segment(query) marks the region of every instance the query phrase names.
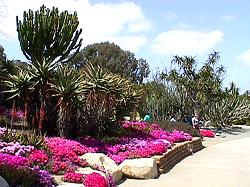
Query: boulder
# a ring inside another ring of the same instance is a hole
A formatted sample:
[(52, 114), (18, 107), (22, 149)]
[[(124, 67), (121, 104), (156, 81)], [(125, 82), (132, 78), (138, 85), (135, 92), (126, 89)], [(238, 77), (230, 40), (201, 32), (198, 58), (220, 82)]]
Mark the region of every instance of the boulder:
[(0, 176), (0, 187), (9, 187), (8, 183), (6, 182), (4, 178)]
[(141, 158), (137, 159), (129, 159), (125, 160), (121, 163), (119, 167), (120, 167), (124, 175), (130, 178), (141, 179), (149, 179), (156, 178), (158, 175), (158, 170), (157, 165), (154, 159), (150, 158)]
[(63, 183), (64, 183), (63, 178), (62, 180), (63, 175), (52, 175), (52, 176), (57, 184), (59, 185)]
[(98, 173), (104, 177), (106, 178), (107, 177), (105, 173), (101, 172), (102, 171), (95, 170), (89, 167), (84, 167), (86, 168), (79, 167), (81, 168), (78, 168), (76, 172), (79, 173), (85, 174), (89, 174), (94, 173), (92, 172)]
[(83, 184), (72, 183), (64, 182), (59, 185), (57, 186), (60, 187), (83, 187)]
[(96, 166), (103, 168), (106, 171), (113, 177), (114, 182), (116, 182), (116, 183), (122, 179), (122, 173), (121, 169), (117, 166), (115, 162), (104, 154), (102, 153), (87, 153), (83, 155), (82, 154), (81, 159), (85, 159), (91, 167), (96, 168)]

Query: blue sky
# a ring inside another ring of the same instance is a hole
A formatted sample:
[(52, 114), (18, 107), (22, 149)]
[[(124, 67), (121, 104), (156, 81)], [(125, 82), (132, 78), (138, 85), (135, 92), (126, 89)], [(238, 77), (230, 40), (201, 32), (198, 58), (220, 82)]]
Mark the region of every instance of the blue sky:
[(15, 15), (22, 16), (22, 12), (30, 8), (34, 10), (38, 9), (43, 3), (48, 7), (57, 6), (61, 10), (77, 11), (79, 16), (80, 26), (83, 30), (82, 38), (84, 42), (83, 47), (89, 44), (96, 42), (107, 41), (114, 42), (124, 49), (134, 52), (138, 58), (143, 58), (147, 60), (152, 70), (154, 70), (158, 67), (162, 69), (169, 66), (173, 55), (189, 55), (196, 56), (197, 61), (201, 63), (205, 61), (209, 53), (215, 50), (220, 52), (221, 58), (220, 63), (226, 67), (227, 73), (223, 84), (227, 86), (229, 82), (234, 81), (241, 90), (243, 92), (250, 89), (250, 1), (244, 0), (190, 0), (186, 1), (180, 0), (136, 0), (132, 1), (106, 0), (66, 0), (62, 2), (61, 0), (39, 0), (41, 1), (27, 0), (18, 1), (14, 0), (2, 0), (5, 6), (1, 6), (0, 11), (1, 15), (0, 30), (8, 36), (7, 39), (4, 35), (0, 36), (0, 44), (5, 48), (8, 58), (26, 60), (20, 49), (15, 26)]

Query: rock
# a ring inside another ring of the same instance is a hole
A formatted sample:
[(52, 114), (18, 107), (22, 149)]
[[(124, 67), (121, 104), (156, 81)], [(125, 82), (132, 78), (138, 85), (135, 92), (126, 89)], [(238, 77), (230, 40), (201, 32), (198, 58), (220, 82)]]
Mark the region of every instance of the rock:
[(63, 183), (64, 182), (62, 178), (64, 176), (62, 175), (52, 175), (52, 176), (57, 184), (59, 185)]
[(91, 167), (95, 168), (96, 165), (105, 169), (105, 171), (109, 172), (109, 173), (113, 178), (114, 182), (116, 182), (116, 183), (122, 179), (122, 173), (121, 169), (117, 166), (115, 162), (104, 154), (102, 153), (87, 153), (83, 155), (82, 154), (81, 159), (85, 159), (89, 164)]
[(105, 173), (101, 172), (102, 171), (95, 170), (89, 167), (81, 168), (82, 167), (78, 168), (76, 172), (78, 173), (87, 174), (94, 173), (92, 172), (98, 173), (104, 177), (106, 178), (106, 177)]
[(0, 176), (0, 187), (9, 187), (8, 183), (6, 182), (4, 178)]
[(120, 167), (124, 175), (130, 178), (141, 179), (149, 179), (156, 178), (158, 175), (158, 170), (157, 165), (154, 159), (150, 158), (141, 158), (137, 159), (129, 159), (125, 160), (121, 163), (119, 167)]
[(82, 187), (85, 185), (81, 184), (73, 183), (64, 182), (61, 184), (57, 186), (60, 187)]

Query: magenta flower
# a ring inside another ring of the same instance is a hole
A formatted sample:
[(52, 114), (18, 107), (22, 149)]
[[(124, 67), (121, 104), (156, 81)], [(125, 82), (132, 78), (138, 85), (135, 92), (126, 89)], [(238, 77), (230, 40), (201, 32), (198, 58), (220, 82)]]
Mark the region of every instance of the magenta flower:
[(85, 187), (108, 187), (108, 184), (107, 179), (98, 173), (93, 172), (93, 173), (85, 175), (83, 183)]
[(200, 133), (203, 137), (207, 137), (214, 138), (215, 137), (215, 133), (213, 131), (209, 130), (204, 130), (202, 129), (201, 128)]
[(72, 172), (68, 172), (63, 175), (63, 180), (67, 182), (78, 183), (82, 183), (83, 181), (84, 174)]
[(1, 154), (0, 152), (0, 163), (3, 163), (14, 166), (28, 166), (28, 159), (24, 157), (20, 156), (16, 156), (7, 154)]

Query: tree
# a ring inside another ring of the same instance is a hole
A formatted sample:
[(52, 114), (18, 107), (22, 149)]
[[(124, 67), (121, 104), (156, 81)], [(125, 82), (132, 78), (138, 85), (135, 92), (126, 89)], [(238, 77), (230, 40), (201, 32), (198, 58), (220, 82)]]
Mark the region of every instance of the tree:
[(202, 109), (202, 106), (206, 105), (207, 103), (217, 99), (222, 95), (221, 85), (222, 81), (225, 70), (223, 66), (217, 66), (218, 61), (220, 57), (218, 52), (214, 52), (210, 54), (207, 61), (202, 65), (200, 69), (197, 69), (198, 64), (194, 57), (183, 56), (185, 57), (174, 56), (172, 63), (177, 66), (168, 72), (162, 74), (162, 78), (171, 81), (176, 87), (183, 88), (185, 91), (189, 100), (192, 102), (193, 108), (195, 113), (199, 113)]
[(17, 31), (21, 49), (26, 58), (32, 63), (29, 70), (32, 76), (32, 80), (34, 84), (34, 90), (31, 98), (33, 103), (32, 112), (33, 118), (39, 112), (39, 118), (37, 122), (41, 128), (45, 120), (47, 120), (47, 127), (44, 127), (44, 130), (52, 129), (48, 122), (52, 122), (55, 117), (55, 115), (50, 112), (46, 113), (47, 110), (51, 110), (53, 107), (50, 90), (50, 84), (53, 80), (53, 76), (55, 73), (56, 69), (59, 65), (68, 62), (72, 58), (81, 47), (82, 39), (79, 39), (82, 29), (77, 30), (79, 23), (77, 13), (70, 14), (66, 11), (59, 13), (58, 9), (54, 7), (51, 10), (43, 5), (40, 9), (34, 12), (30, 9), (27, 13), (26, 10), (23, 15), (23, 21), (16, 17)]
[(30, 9), (28, 12), (24, 11), (23, 17), (23, 21), (19, 20), (18, 15), (16, 18), (17, 30), (18, 34), (18, 38), (20, 42), (20, 46), (25, 57), (33, 63), (41, 63), (45, 61), (49, 63), (54, 62), (67, 62), (71, 52), (74, 51), (76, 52), (70, 57), (73, 58), (75, 53), (81, 48), (82, 39), (78, 40), (83, 29), (77, 30), (79, 23), (77, 13), (70, 14), (66, 11), (59, 13), (58, 9), (54, 7), (51, 10), (43, 5), (40, 9), (34, 12)]
[(145, 59), (141, 59), (137, 60), (134, 54), (128, 51), (123, 51), (120, 47), (113, 43), (105, 42), (101, 43), (97, 43), (90, 45), (86, 46), (83, 50), (80, 51), (72, 61), (72, 63), (78, 68), (84, 67), (85, 63), (90, 63), (97, 68), (97, 64), (104, 69), (116, 74), (119, 74), (125, 78), (126, 78), (133, 82), (138, 83), (143, 83), (144, 78), (148, 77), (149, 73), (149, 66)]

